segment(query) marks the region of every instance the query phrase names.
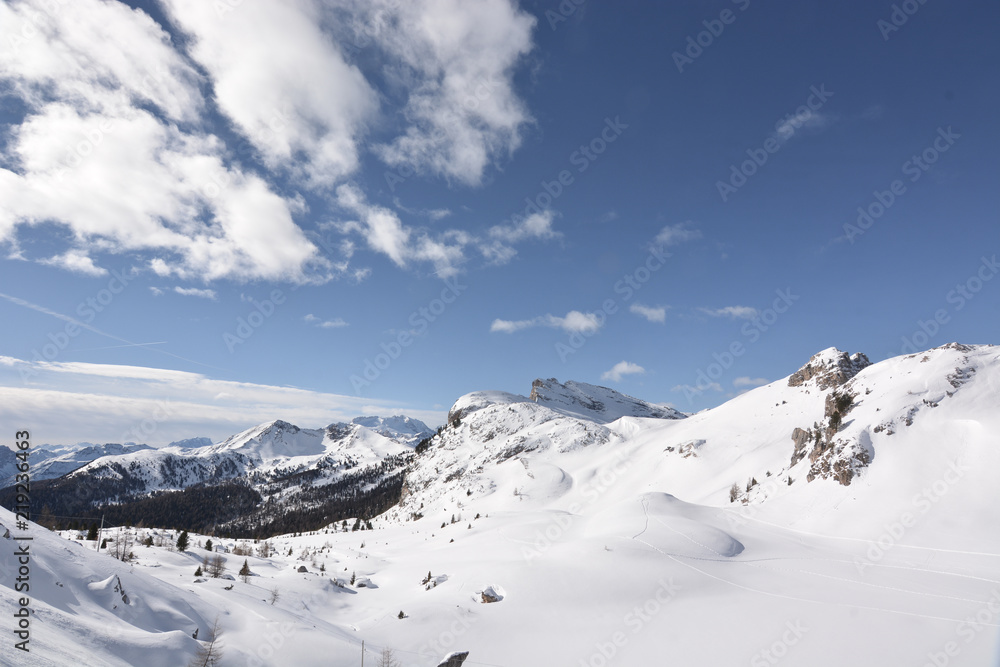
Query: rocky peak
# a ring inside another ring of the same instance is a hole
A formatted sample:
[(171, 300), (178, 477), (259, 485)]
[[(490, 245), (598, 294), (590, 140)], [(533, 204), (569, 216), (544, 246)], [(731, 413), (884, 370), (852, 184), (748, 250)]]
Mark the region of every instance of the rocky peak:
[(537, 404), (542, 405), (561, 413), (590, 420), (599, 423), (608, 423), (625, 416), (668, 419), (683, 419), (685, 415), (676, 410), (644, 401), (605, 387), (572, 381), (561, 383), (554, 377), (546, 380), (536, 379), (533, 383), (529, 399)]
[(801, 386), (813, 380), (818, 389), (823, 390), (842, 385), (872, 363), (863, 353), (850, 354), (833, 347), (824, 350), (812, 356), (807, 364), (789, 377), (788, 386), (793, 387)]

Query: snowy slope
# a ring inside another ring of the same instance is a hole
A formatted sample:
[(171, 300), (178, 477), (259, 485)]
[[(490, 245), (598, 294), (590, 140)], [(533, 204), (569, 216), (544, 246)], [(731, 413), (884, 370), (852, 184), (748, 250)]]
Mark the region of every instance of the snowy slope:
[[(401, 665), (435, 665), (451, 651), (471, 651), (466, 665), (759, 665), (883, 667), (889, 665), (983, 667), (1000, 665), (1000, 493), (995, 480), (1000, 464), (1000, 347), (953, 345), (876, 363), (832, 349), (819, 352), (796, 373), (686, 419), (657, 419), (564, 411), (515, 395), (487, 391), (461, 397), (452, 412), (459, 415), (412, 460), (402, 504), (373, 519), (374, 531), (329, 530), (271, 539), (279, 555), (247, 559), (257, 576), (244, 581), (190, 583), (195, 559), (159, 547), (137, 548), (139, 576), (123, 582), (130, 595), (168, 600), (164, 607), (193, 610), (123, 633), (88, 622), (94, 595), (61, 613), (58, 589), (42, 590), (37, 634), (52, 644), (51, 664), (128, 664), (136, 653), (160, 640), (176, 665), (195, 648), (181, 633), (219, 611), (230, 652), (222, 664), (352, 666), (359, 663), (361, 640), (369, 648), (364, 664), (377, 664), (378, 649), (392, 646)], [(107, 580), (115, 561), (100, 565), (52, 541), (43, 543), (49, 569), (74, 568), (74, 590)], [(12, 596), (8, 579), (0, 585), (0, 612), (9, 617)], [(283, 590), (274, 606), (266, 601), (271, 586)], [(233, 574), (244, 558), (229, 554)], [(230, 549), (235, 541), (215, 538)]]

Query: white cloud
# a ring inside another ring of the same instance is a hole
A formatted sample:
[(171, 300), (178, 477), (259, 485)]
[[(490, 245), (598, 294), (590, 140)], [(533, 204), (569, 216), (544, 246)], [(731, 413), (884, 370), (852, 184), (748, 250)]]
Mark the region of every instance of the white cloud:
[(91, 276), (102, 276), (108, 273), (106, 269), (96, 266), (92, 258), (83, 251), (78, 249), (74, 249), (53, 257), (46, 259), (39, 260), (39, 263), (49, 265), (61, 267), (67, 270)]
[(217, 295), (215, 291), (211, 289), (184, 288), (178, 286), (173, 289), (178, 294), (185, 296), (191, 296), (213, 300), (217, 300)]
[(213, 78), (215, 97), (221, 111), (227, 115), (258, 150), (271, 168), (286, 167), (311, 187), (328, 187), (357, 170), (359, 159), (359, 144), (378, 105), (378, 95), (355, 66), (348, 64), (330, 37), (322, 32), (320, 4), (304, 0), (257, 0), (233, 6), (201, 0), (167, 0), (163, 1), (176, 24), (193, 38), (189, 52)]
[[(175, 39), (145, 12), (111, 0), (73, 0), (49, 14), (47, 0), (0, 3), (0, 43), (11, 47), (0, 61), (0, 85), (22, 101), (26, 114), (0, 136), (0, 242), (21, 258), (19, 237), (43, 222), (66, 230), (69, 244), (42, 262), (90, 275), (100, 275), (102, 256), (132, 254), (158, 276), (189, 280), (324, 282), (339, 274), (360, 281), (370, 270), (322, 256), (295, 221), (308, 210), (299, 188), (334, 197), (361, 219), (336, 225), (345, 235), (361, 232), (370, 247), (403, 268), (428, 261), (442, 277), (456, 273), (471, 246), (497, 264), (512, 258), (516, 241), (553, 238), (550, 212), (480, 239), (460, 230), (431, 233), (405, 225), (391, 211), (339, 190), (359, 169), (365, 151), (374, 151), (390, 164), (472, 185), (480, 184), (488, 167), (507, 158), (520, 144), (523, 130), (532, 120), (513, 83), (516, 68), (531, 50), (535, 18), (509, 0), (338, 0), (259, 0), (243, 3), (164, 0), (162, 5)], [(346, 31), (361, 24), (375, 29), (370, 57), (349, 60), (344, 54)], [(213, 133), (218, 110), (238, 136), (231, 145)], [(435, 209), (425, 213), (433, 222), (447, 217), (449, 210)], [(265, 168), (247, 168), (255, 160)]]
[[(207, 436), (217, 441), (255, 424), (279, 418), (311, 429), (366, 414), (390, 415), (404, 413), (434, 425), (444, 422), (444, 412), (382, 401), (293, 388), (212, 379), (200, 374), (165, 369), (81, 363), (40, 363), (8, 358), (0, 360), (0, 422), (46, 424), (45, 442), (54, 443), (140, 441), (156, 446), (192, 436)], [(52, 414), (59, 414), (61, 419), (53, 420)], [(30, 385), (23, 384), (26, 377), (30, 379)]]
[(529, 240), (548, 240), (560, 237), (560, 233), (552, 229), (552, 224), (556, 214), (549, 209), (520, 219), (510, 224), (492, 226), (488, 232), (488, 240), (480, 242), (480, 250), (485, 258), (496, 264), (504, 264), (510, 261), (517, 253), (511, 244)]
[(341, 328), (349, 326), (347, 322), (341, 318), (337, 318), (330, 320), (324, 320), (312, 314), (308, 314), (302, 319), (318, 327), (330, 329)]
[(514, 321), (510, 320), (495, 319), (492, 323), (490, 329), (491, 332), (513, 333), (521, 330), (538, 326), (542, 324), (542, 318), (533, 318), (535, 319)]
[(440, 277), (448, 277), (458, 273), (458, 265), (464, 261), (463, 247), (471, 240), (459, 232), (444, 233), (439, 240), (431, 238), (427, 232), (406, 226), (393, 211), (387, 208), (369, 203), (359, 188), (352, 184), (340, 186), (336, 192), (338, 205), (359, 216), (360, 221), (350, 221), (339, 224), (341, 232), (361, 234), (371, 249), (384, 254), (399, 267), (404, 268), (414, 261), (431, 261)]
[[(0, 167), (0, 240), (16, 242), (15, 226), (53, 222), (70, 230), (74, 245), (60, 261), (85, 270), (92, 252), (118, 253), (143, 251), (155, 255), (150, 265), (161, 275), (206, 279), (283, 279), (301, 282), (323, 277), (326, 263), (291, 219), (297, 205), (276, 194), (263, 179), (224, 162), (225, 146), (215, 137), (201, 132), (197, 123), (204, 103), (198, 88), (200, 77), (171, 46), (169, 36), (147, 15), (118, 3), (78, 0), (49, 15), (38, 2), (0, 6), (0, 43), (22, 40), (0, 64), (0, 79), (15, 90), (29, 108), (24, 119), (12, 134)], [(27, 41), (19, 35), (26, 14), (38, 33)]]
[(629, 309), (632, 313), (643, 317), (652, 322), (664, 323), (666, 314), (667, 306), (657, 306), (653, 307), (644, 305), (637, 302), (631, 305)]
[(792, 138), (797, 131), (803, 128), (816, 129), (823, 129), (832, 122), (829, 116), (807, 108), (803, 107), (796, 113), (788, 116), (776, 124), (774, 137), (782, 144)]
[(461, 183), (475, 185), (481, 183), (486, 168), (493, 162), (509, 156), (521, 143), (522, 128), (533, 120), (513, 88), (513, 68), (533, 47), (531, 35), (537, 19), (509, 0), (408, 0), (354, 0), (353, 8), (359, 10), (358, 23), (374, 29), (374, 43), (395, 60), (397, 67), (388, 71), (409, 90), (404, 112), (408, 126), (402, 135), (379, 148), (379, 154), (391, 166), (410, 166), (421, 172), (436, 174)]
[(733, 382), (734, 387), (754, 387), (766, 385), (770, 382), (764, 378), (752, 378), (748, 376), (742, 376), (734, 379)]
[(700, 230), (694, 229), (692, 221), (688, 221), (663, 227), (656, 237), (654, 242), (660, 246), (670, 246), (685, 242), (702, 238), (702, 234)]
[(552, 223), (555, 215), (550, 209), (539, 213), (534, 213), (510, 225), (498, 225), (490, 228), (489, 233), (490, 238), (509, 243), (515, 243), (527, 239), (551, 239), (560, 235), (552, 229)]
[(515, 321), (495, 319), (491, 325), (490, 332), (512, 333), (529, 328), (542, 326), (553, 328), (559, 328), (570, 333), (593, 333), (601, 329), (602, 323), (596, 314), (577, 311), (569, 311), (565, 317), (560, 317), (549, 314), (531, 319)]
[(757, 316), (758, 312), (755, 308), (736, 305), (738, 306), (729, 306), (716, 309), (704, 308), (699, 308), (700, 311), (712, 317), (728, 317), (736, 319), (751, 319)]
[(0, 62), (0, 78), (9, 79), (17, 92), (35, 109), (49, 100), (59, 100), (88, 112), (101, 111), (105, 106), (110, 92), (126, 103), (134, 100), (152, 104), (169, 119), (180, 122), (196, 120), (205, 103), (198, 86), (201, 77), (173, 47), (169, 35), (144, 12), (134, 10), (122, 3), (87, 0), (59, 3), (58, 11), (51, 11), (51, 3), (27, 0), (0, 5), (0, 40), (8, 48)]
[(620, 382), (625, 375), (640, 374), (645, 374), (645, 369), (637, 364), (623, 360), (615, 365), (608, 371), (604, 372), (601, 376), (601, 380), (610, 380), (616, 382)]

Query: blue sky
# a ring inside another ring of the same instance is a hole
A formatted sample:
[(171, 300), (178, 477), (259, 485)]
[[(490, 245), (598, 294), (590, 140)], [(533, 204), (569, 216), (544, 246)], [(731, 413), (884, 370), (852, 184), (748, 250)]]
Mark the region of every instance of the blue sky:
[(214, 438), (274, 417), (313, 427), (364, 413), (404, 412), (438, 424), (455, 397), (482, 388), (526, 393), (536, 376), (587, 381), (694, 412), (797, 370), (814, 352), (832, 346), (880, 359), (951, 342), (994, 343), (998, 313), (997, 154), (998, 6), (980, 2), (694, 2), (312, 1), (114, 3), (84, 0), (0, 4), (0, 278), (2, 421), (51, 442), (141, 440), (156, 444), (203, 434)]

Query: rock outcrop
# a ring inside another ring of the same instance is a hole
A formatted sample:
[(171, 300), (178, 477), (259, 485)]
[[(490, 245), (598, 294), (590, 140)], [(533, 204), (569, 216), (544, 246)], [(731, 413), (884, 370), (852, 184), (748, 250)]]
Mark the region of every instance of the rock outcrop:
[(448, 654), (438, 666), (439, 667), (461, 667), (469, 655), (468, 651), (464, 652), (455, 652)]
[(789, 378), (787, 386), (794, 387), (802, 386), (814, 379), (817, 388), (822, 391), (842, 385), (872, 363), (863, 353), (856, 353), (852, 355), (834, 348), (829, 348), (812, 356), (809, 362)]

